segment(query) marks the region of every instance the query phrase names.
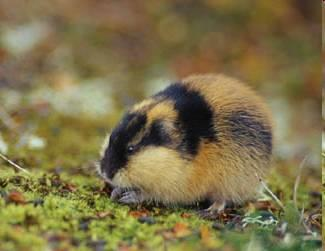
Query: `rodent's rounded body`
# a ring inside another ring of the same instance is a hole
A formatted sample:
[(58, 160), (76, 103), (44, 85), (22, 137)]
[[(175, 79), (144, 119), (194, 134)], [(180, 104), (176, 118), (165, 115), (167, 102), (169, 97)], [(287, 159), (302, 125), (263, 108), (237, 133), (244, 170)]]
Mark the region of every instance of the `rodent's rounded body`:
[(217, 205), (226, 201), (238, 203), (254, 198), (258, 189), (260, 182), (265, 176), (269, 169), (272, 152), (272, 125), (270, 112), (261, 98), (247, 86), (236, 80), (222, 75), (198, 75), (188, 77), (180, 82), (169, 86), (165, 90), (135, 106), (131, 109), (112, 133), (109, 144), (104, 146), (103, 158), (101, 162), (101, 172), (103, 177), (117, 187), (137, 190), (131, 196), (129, 191), (126, 196), (120, 195), (124, 203), (151, 200), (162, 202), (166, 204), (190, 204), (205, 199), (209, 199)]

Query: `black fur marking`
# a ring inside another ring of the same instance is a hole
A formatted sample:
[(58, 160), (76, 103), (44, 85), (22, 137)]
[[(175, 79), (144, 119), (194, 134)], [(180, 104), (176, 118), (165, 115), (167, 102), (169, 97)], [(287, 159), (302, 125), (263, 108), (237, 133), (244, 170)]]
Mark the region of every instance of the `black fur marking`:
[(241, 110), (239, 111), (233, 112), (229, 118), (231, 134), (233, 140), (237, 142), (241, 145), (247, 147), (256, 149), (260, 152), (262, 152), (268, 159), (272, 152), (272, 134), (270, 126), (265, 125), (255, 116), (246, 111)]
[(149, 131), (143, 138), (139, 144), (140, 147), (143, 146), (153, 145), (158, 146), (169, 146), (167, 145), (171, 143), (171, 140), (169, 136), (165, 130), (161, 122), (162, 121), (154, 121), (151, 126), (150, 130)]
[(109, 145), (105, 152), (103, 159), (101, 161), (101, 168), (102, 172), (105, 172), (108, 178), (113, 178), (115, 174), (118, 170), (126, 165), (128, 159), (128, 155), (127, 150), (128, 144), (145, 125), (147, 121), (147, 118), (145, 114), (133, 113), (132, 114), (128, 113), (124, 117), (121, 122), (114, 130), (111, 135)]
[(186, 86), (181, 85), (176, 83), (171, 85), (161, 92), (156, 95), (157, 98), (161, 97), (164, 99), (169, 99), (173, 100), (175, 104), (175, 108), (178, 112), (178, 120), (180, 128), (184, 132), (184, 136), (181, 148), (185, 148), (186, 152), (192, 155), (196, 155), (198, 151), (199, 144), (202, 139), (207, 139), (210, 141), (217, 141), (217, 137), (216, 132), (214, 128), (213, 121), (213, 112), (209, 105), (202, 95), (199, 92), (187, 89)]

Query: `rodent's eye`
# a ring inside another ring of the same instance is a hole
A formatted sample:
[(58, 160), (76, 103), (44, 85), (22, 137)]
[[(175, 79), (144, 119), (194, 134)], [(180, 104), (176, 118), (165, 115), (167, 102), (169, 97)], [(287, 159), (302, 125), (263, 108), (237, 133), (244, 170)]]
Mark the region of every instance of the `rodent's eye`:
[(133, 152), (134, 150), (134, 146), (129, 146), (127, 149), (127, 151), (129, 154)]

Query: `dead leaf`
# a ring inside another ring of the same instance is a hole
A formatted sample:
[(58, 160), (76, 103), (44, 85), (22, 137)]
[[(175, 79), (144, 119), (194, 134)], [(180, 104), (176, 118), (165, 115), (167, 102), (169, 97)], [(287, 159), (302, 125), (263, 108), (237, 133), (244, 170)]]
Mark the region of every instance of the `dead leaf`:
[(201, 240), (203, 244), (204, 245), (209, 248), (217, 248), (221, 246), (222, 246), (222, 242), (220, 240), (216, 239), (213, 238), (211, 233), (208, 227), (209, 226), (203, 225), (200, 228), (200, 232)]
[(135, 246), (130, 246), (126, 244), (120, 244), (118, 250), (119, 251), (138, 251), (139, 249)]
[(112, 218), (113, 217), (114, 217), (113, 213), (109, 211), (105, 211), (103, 212), (97, 212), (96, 215), (97, 218), (102, 219), (108, 217)]
[(71, 192), (75, 192), (77, 189), (75, 185), (68, 183), (67, 183), (63, 185), (63, 189), (65, 189)]
[(273, 212), (277, 210), (276, 206), (274, 205), (272, 201), (257, 201), (253, 204), (256, 210), (269, 210), (273, 211)]
[(135, 218), (145, 217), (149, 216), (150, 212), (148, 210), (144, 209), (141, 210), (131, 211), (130, 210), (129, 215)]
[(171, 240), (175, 238), (174, 233), (170, 231), (165, 231), (161, 233), (161, 234), (165, 240)]
[(180, 238), (185, 237), (191, 234), (191, 232), (187, 225), (183, 223), (176, 223), (173, 229), (173, 230), (175, 237)]
[(181, 216), (183, 218), (188, 218), (192, 217), (192, 214), (188, 213), (183, 213), (185, 212), (181, 213), (180, 217)]
[(210, 234), (209, 230), (207, 226), (201, 226), (200, 229), (201, 240), (204, 242), (208, 242), (210, 239)]
[(13, 191), (9, 193), (7, 199), (8, 197), (8, 202), (10, 202), (18, 204), (25, 204), (26, 202), (25, 198), (24, 198), (23, 194), (17, 191)]

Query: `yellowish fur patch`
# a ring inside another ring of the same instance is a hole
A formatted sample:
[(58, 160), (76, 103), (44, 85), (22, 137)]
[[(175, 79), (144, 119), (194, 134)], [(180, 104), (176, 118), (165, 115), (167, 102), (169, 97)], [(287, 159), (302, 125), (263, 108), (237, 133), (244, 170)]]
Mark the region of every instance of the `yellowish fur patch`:
[(113, 179), (112, 182), (114, 186), (123, 187), (125, 188), (134, 187), (133, 183), (130, 181), (127, 174), (128, 174), (128, 171), (124, 168), (122, 168), (115, 174)]
[(160, 103), (159, 103), (154, 106), (150, 109), (148, 110), (147, 114), (148, 124), (152, 124), (153, 121), (164, 119), (163, 120), (175, 121), (177, 117), (177, 113), (174, 108), (174, 103), (171, 101), (165, 101)]
[[(193, 161), (194, 168), (188, 186), (196, 190), (201, 190), (201, 193), (215, 201), (219, 201), (230, 200), (239, 203), (252, 198), (255, 196), (259, 183), (257, 176), (263, 178), (266, 172), (265, 167), (267, 167), (268, 163), (258, 160), (252, 159), (249, 154), (241, 149), (237, 149), (235, 145), (232, 145), (224, 141), (221, 145), (224, 146), (219, 148), (217, 145), (209, 143), (202, 143), (200, 147), (199, 153)], [(228, 145), (230, 147), (223, 147)]]
[[(143, 136), (150, 128), (153, 122), (158, 121), (160, 121), (171, 137), (172, 137), (173, 141), (172, 145), (179, 143), (179, 136), (174, 126), (174, 122), (177, 118), (178, 115), (174, 108), (174, 103), (171, 101), (162, 101), (164, 102), (154, 103), (156, 104), (151, 103), (150, 105), (146, 107), (147, 122), (143, 129), (133, 138), (131, 142), (128, 143), (131, 145), (136, 145), (141, 140)], [(142, 105), (140, 109), (143, 109)]]
[(148, 107), (149, 107), (155, 103), (156, 101), (154, 99), (150, 98), (148, 99), (147, 99), (143, 101), (138, 104), (136, 104), (132, 107), (131, 112), (140, 111), (144, 110)]
[(126, 177), (132, 184), (144, 191), (148, 198), (166, 203), (187, 203), (191, 201), (195, 198), (196, 194), (192, 194), (188, 189), (187, 182), (188, 184), (188, 176), (191, 172), (190, 170), (194, 168), (190, 162), (182, 158), (181, 157), (178, 152), (164, 147), (149, 147), (131, 158), (126, 168)]

